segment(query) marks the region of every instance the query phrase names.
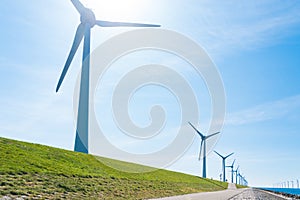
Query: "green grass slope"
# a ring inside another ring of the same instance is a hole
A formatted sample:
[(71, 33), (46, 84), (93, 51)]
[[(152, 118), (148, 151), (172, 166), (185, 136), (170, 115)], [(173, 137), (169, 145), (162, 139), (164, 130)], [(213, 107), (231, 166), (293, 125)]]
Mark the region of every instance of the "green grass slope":
[[(203, 179), (198, 177), (170, 171), (162, 170), (158, 170), (146, 173), (126, 173), (111, 168), (105, 165), (93, 156), (36, 144), (33, 144), (0, 138), (0, 196), (20, 197), (21, 196), (29, 198), (47, 199), (143, 199), (176, 195), (189, 193), (220, 190), (227, 188), (227, 183), (223, 183), (207, 179)], [(135, 169), (138, 171), (146, 166), (139, 165), (103, 158), (99, 158), (125, 168)]]

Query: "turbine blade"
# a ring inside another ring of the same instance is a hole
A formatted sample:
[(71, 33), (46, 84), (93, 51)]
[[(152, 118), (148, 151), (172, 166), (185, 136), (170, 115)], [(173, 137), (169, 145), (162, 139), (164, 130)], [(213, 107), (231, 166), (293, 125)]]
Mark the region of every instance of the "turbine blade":
[(191, 122), (188, 122), (193, 129), (197, 132), (198, 132), (198, 131)]
[(221, 132), (216, 132), (216, 133), (206, 136), (206, 140), (207, 139), (220, 133)]
[(118, 22), (103, 21), (97, 20), (96, 23), (98, 26), (105, 27), (160, 27), (160, 25), (150, 24), (134, 23)]
[(73, 43), (68, 57), (64, 67), (58, 83), (56, 88), (56, 92), (58, 92), (59, 89), (69, 68), (70, 65), (79, 46), (81, 42), (84, 35), (85, 27), (85, 25), (81, 24), (80, 24), (77, 29)]
[(79, 0), (71, 0), (72, 3), (76, 9), (80, 14), (83, 14), (86, 9), (83, 5)]
[(188, 122), (197, 133), (201, 136), (202, 140), (205, 139), (205, 136), (199, 131), (194, 127), (192, 123)]
[(201, 140), (200, 150), (199, 155), (199, 159), (200, 161), (201, 157), (202, 148), (204, 140)]
[(234, 154), (234, 152), (230, 154), (225, 157), (225, 159), (229, 157)]
[(222, 158), (225, 158), (223, 156), (216, 151), (213, 151)]
[(235, 158), (232, 164), (232, 168), (234, 165), (236, 160)]

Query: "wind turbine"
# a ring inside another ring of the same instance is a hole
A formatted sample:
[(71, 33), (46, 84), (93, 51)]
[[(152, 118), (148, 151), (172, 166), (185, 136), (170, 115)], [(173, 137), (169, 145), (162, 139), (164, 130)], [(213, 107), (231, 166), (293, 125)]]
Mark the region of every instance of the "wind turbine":
[(234, 170), (235, 175), (236, 173), (236, 185), (238, 181), (237, 182), (238, 178), (238, 173), (239, 165), (236, 170)]
[(234, 154), (235, 153), (232, 153), (226, 156), (225, 157), (220, 154), (216, 151), (213, 151), (222, 158), (222, 162), (223, 176), (223, 182), (225, 182), (226, 181), (225, 170), (226, 172), (225, 167), (225, 160), (230, 156)]
[(238, 174), (238, 184), (241, 185), (241, 175), (239, 171)]
[(239, 185), (243, 185), (243, 178), (242, 174), (239, 173)]
[(233, 165), (227, 166), (225, 167), (231, 168), (231, 183), (233, 183), (234, 173), (234, 169), (233, 171), (234, 165), (234, 164), (236, 160), (234, 160), (232, 164)]
[(246, 177), (244, 176), (242, 176), (242, 185), (246, 185)]
[(240, 185), (243, 185), (243, 177), (240, 173)]
[(200, 150), (199, 157), (199, 161), (201, 157), (202, 146), (203, 148), (203, 170), (202, 177), (205, 178), (206, 178), (206, 140), (213, 136), (214, 136), (220, 133), (221, 132), (217, 132), (207, 136), (204, 135), (199, 131), (189, 122), (189, 123), (192, 127), (199, 135), (201, 138)]
[(78, 0), (70, 0), (80, 15), (80, 20), (81, 22), (78, 27), (75, 36), (70, 52), (60, 77), (56, 88), (56, 92), (58, 92), (67, 72), (77, 50), (83, 38), (84, 38), (83, 52), (82, 63), (79, 100), (77, 121), (76, 134), (75, 144), (74, 151), (88, 153), (89, 148), (88, 145), (88, 131), (89, 95), (89, 74), (90, 62), (89, 58), (90, 52), (90, 43), (91, 29), (96, 25), (102, 27), (160, 27), (160, 25), (146, 24), (135, 23), (115, 22), (104, 21), (96, 20), (95, 14), (89, 9), (83, 6), (83, 4)]

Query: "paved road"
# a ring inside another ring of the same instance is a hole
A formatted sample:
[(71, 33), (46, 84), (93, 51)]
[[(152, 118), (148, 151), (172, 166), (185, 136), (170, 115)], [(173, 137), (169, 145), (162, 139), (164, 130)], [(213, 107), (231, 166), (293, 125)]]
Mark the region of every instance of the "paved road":
[(228, 188), (227, 190), (212, 192), (198, 193), (186, 195), (172, 197), (168, 197), (155, 200), (282, 200), (287, 199), (264, 191), (256, 189), (249, 188), (245, 189), (236, 189), (235, 185), (230, 183), (229, 182)]

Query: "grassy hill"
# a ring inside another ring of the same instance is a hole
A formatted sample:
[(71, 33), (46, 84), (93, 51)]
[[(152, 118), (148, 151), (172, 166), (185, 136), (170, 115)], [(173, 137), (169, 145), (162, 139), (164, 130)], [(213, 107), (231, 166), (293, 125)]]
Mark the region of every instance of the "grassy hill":
[[(180, 173), (163, 170), (158, 170), (147, 173), (138, 173), (134, 174), (122, 172), (108, 167), (93, 156), (46, 146), (16, 141), (3, 138), (0, 138), (0, 196), (23, 197), (42, 199), (59, 199), (63, 198), (72, 199), (144, 199), (157, 197), (170, 196), (189, 193), (219, 190), (227, 188), (227, 183), (220, 182)], [(100, 158), (126, 168), (130, 168), (138, 170), (146, 166), (143, 166), (104, 158)]]

